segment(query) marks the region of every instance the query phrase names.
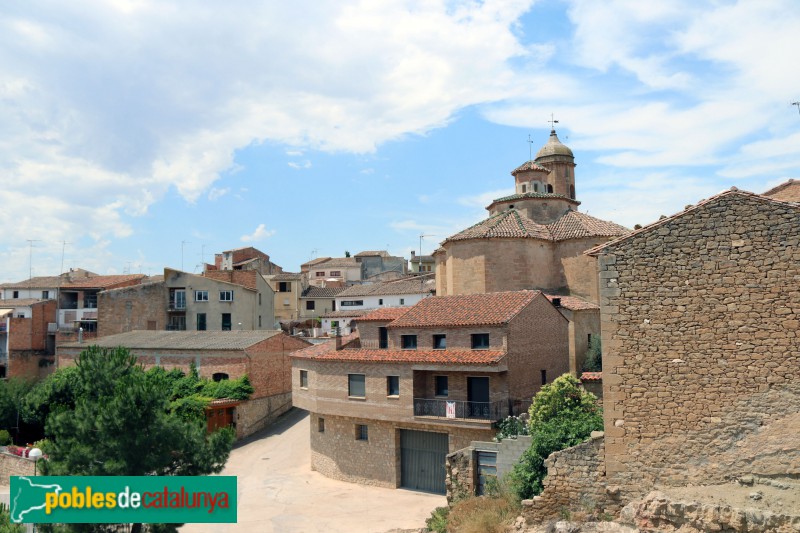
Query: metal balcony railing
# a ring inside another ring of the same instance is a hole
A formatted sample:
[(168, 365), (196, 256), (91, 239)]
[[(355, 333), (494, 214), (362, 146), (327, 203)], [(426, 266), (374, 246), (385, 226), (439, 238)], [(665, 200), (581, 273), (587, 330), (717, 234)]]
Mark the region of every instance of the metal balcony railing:
[(186, 306), (185, 302), (178, 302), (170, 301), (168, 304), (168, 310), (171, 311), (184, 311), (186, 310)]
[(475, 402), (452, 400), (415, 398), (414, 403), (414, 416), (427, 416), (463, 420), (482, 420), (497, 421), (509, 415), (509, 402), (505, 400), (490, 402)]

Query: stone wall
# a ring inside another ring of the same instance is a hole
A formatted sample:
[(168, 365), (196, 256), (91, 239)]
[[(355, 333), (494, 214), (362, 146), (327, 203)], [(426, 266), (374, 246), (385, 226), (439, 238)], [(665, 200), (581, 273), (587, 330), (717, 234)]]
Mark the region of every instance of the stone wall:
[(166, 330), (168, 322), (167, 307), (169, 295), (165, 283), (163, 282), (147, 283), (119, 289), (106, 290), (98, 293), (98, 335), (105, 336), (136, 330)]
[(244, 438), (264, 429), (273, 423), (277, 418), (291, 409), (292, 404), (291, 392), (253, 399), (236, 406), (236, 434), (239, 439)]
[(580, 511), (591, 513), (599, 510), (617, 512), (621, 507), (618, 488), (606, 484), (604, 457), (604, 437), (602, 432), (595, 432), (589, 440), (576, 446), (551, 454), (545, 461), (547, 475), (543, 481), (544, 489), (542, 493), (531, 500), (523, 501), (525, 519), (531, 522), (539, 522), (559, 515), (564, 511)]
[(25, 458), (10, 454), (4, 451), (0, 451), (0, 485), (10, 485), (10, 476), (31, 476), (35, 474), (34, 463), (32, 459)]

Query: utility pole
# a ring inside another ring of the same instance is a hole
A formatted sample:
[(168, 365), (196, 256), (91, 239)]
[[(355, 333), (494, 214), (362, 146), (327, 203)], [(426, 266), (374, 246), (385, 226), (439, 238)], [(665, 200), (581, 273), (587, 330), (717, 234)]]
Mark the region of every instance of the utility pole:
[(30, 293), (32, 284), (32, 250), (34, 242), (42, 242), (37, 239), (26, 239), (29, 244), (29, 280), (28, 291), (29, 289), (28, 298), (32, 297)]
[(420, 234), (419, 239), (419, 247), (418, 268), (418, 273), (421, 273), (422, 259), (422, 244), (423, 238), (435, 236), (436, 235), (430, 234)]

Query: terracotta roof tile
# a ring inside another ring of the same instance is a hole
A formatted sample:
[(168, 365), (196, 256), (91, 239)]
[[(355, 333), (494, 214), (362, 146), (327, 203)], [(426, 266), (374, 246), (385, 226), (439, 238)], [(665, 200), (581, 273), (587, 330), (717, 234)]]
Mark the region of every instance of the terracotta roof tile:
[(433, 350), (399, 350), (377, 349), (346, 349), (336, 350), (334, 341), (331, 341), (295, 352), (291, 356), (295, 358), (320, 360), (325, 361), (349, 361), (383, 363), (414, 363), (468, 365), (489, 365), (498, 364), (507, 353), (503, 350), (481, 350), (459, 349)]
[(383, 249), (378, 251), (363, 251), (356, 254), (355, 257), (372, 257), (376, 256), (383, 257), (390, 257), (389, 253)]
[(533, 238), (545, 240), (550, 240), (550, 234), (545, 226), (534, 222), (515, 209), (509, 209), (488, 218), (450, 237), (445, 241), (452, 241), (482, 238)]
[(322, 287), (310, 286), (304, 290), (301, 296), (303, 298), (333, 298), (346, 289), (344, 287)]
[(8, 309), (9, 308), (23, 307), (27, 307), (40, 304), (51, 300), (46, 300), (31, 298), (25, 298), (23, 299), (0, 299), (0, 308)]
[(604, 221), (580, 212), (569, 210), (557, 220), (548, 226), (554, 241), (559, 241), (576, 238), (597, 236), (610, 237), (624, 235), (631, 231), (620, 225), (608, 221)]
[(553, 193), (535, 192), (528, 192), (524, 193), (515, 194), (492, 200), (492, 204), (500, 202), (506, 202), (530, 198), (548, 198), (566, 200), (576, 205), (580, 205), (580, 202), (567, 196)]
[(272, 281), (292, 281), (301, 279), (302, 277), (301, 273), (284, 272), (273, 275), (267, 276), (264, 277)]
[(577, 311), (582, 310), (599, 310), (599, 306), (580, 297), (567, 295), (565, 296), (554, 294), (545, 294), (546, 297), (552, 302), (554, 298), (560, 298), (560, 306), (569, 310)]
[(337, 295), (340, 297), (349, 297), (373, 295), (394, 295), (413, 294), (430, 293), (435, 291), (435, 274), (429, 274), (410, 276), (395, 280), (350, 286)]
[(800, 180), (791, 179), (761, 194), (764, 196), (770, 197), (776, 200), (795, 202), (800, 202)]
[(354, 257), (346, 258), (328, 258), (327, 259), (313, 264), (313, 269), (332, 268), (360, 267), (360, 265)]
[(61, 286), (62, 289), (79, 288), (107, 288), (119, 284), (134, 281), (140, 282), (147, 277), (142, 274), (133, 274), (129, 275), (104, 275), (66, 282)]
[(507, 323), (539, 295), (540, 291), (509, 291), (493, 293), (451, 296), (440, 296), (423, 299), (400, 317), (391, 323), (388, 327), (441, 327), (450, 326), (501, 325)]
[(338, 310), (336, 311), (331, 311), (321, 315), (321, 318), (338, 318), (359, 317), (363, 316), (368, 311), (364, 310)]
[(392, 321), (397, 319), (407, 312), (411, 307), (385, 307), (387, 308), (382, 308), (371, 311), (358, 319), (358, 322), (387, 321)]
[(278, 330), (213, 331), (167, 331), (137, 330), (119, 334), (100, 337), (84, 343), (73, 342), (65, 343), (59, 346), (74, 348), (84, 348), (90, 345), (111, 348), (122, 346), (132, 349), (214, 350), (242, 350), (262, 341), (283, 333)]
[(538, 164), (533, 161), (527, 161), (521, 165), (512, 171), (511, 170), (511, 175), (515, 175), (518, 173), (525, 171), (531, 171), (531, 170), (540, 172), (549, 173), (550, 171), (544, 167)]
[(580, 377), (580, 381), (584, 381), (601, 382), (602, 380), (602, 372), (583, 372)]

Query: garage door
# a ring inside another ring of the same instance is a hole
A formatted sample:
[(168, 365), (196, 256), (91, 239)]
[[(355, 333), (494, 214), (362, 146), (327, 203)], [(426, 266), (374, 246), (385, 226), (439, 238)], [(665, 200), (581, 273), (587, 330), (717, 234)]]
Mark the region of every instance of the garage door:
[(401, 487), (406, 488), (442, 494), (445, 494), (445, 458), (448, 452), (448, 434), (408, 430), (401, 430)]

